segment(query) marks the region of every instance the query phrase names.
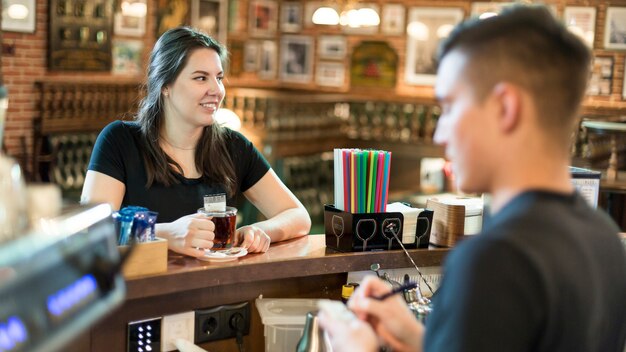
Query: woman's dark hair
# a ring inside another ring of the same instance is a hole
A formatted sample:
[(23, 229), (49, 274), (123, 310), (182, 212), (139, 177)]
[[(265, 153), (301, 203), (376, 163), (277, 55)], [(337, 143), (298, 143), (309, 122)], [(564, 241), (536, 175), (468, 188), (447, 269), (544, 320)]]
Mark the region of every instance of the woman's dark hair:
[[(136, 119), (141, 128), (144, 159), (147, 176), (147, 187), (151, 186), (155, 181), (168, 186), (180, 182), (179, 175), (183, 174), (182, 168), (162, 150), (159, 144), (160, 130), (164, 120), (162, 91), (164, 87), (174, 82), (187, 63), (191, 52), (197, 49), (207, 48), (216, 51), (223, 63), (227, 56), (226, 48), (209, 36), (188, 27), (179, 27), (167, 31), (158, 39), (151, 53), (145, 86), (146, 95), (140, 103), (138, 114)], [(197, 169), (202, 172), (202, 179), (223, 184), (228, 195), (232, 196), (235, 192), (236, 178), (233, 163), (226, 148), (224, 128), (215, 123), (204, 128), (195, 151), (195, 161)]]

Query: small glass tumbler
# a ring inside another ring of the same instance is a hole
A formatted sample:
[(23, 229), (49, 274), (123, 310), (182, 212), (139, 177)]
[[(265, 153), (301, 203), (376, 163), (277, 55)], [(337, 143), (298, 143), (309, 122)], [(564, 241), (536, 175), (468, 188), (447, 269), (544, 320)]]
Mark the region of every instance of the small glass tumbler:
[(198, 213), (211, 217), (212, 222), (215, 224), (214, 236), (214, 246), (210, 249), (217, 251), (231, 249), (235, 241), (236, 219), (237, 209), (234, 207), (228, 207), (228, 205), (224, 211), (207, 211), (203, 208), (198, 209)]

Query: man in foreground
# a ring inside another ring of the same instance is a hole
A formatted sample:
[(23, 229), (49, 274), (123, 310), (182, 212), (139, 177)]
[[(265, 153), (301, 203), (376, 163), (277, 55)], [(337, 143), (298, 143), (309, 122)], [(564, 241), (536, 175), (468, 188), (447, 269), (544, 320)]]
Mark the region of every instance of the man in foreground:
[(572, 186), (569, 173), (569, 143), (588, 78), (591, 54), (584, 44), (554, 19), (545, 7), (513, 7), (498, 17), (465, 22), (454, 31), (442, 47), (435, 94), (442, 107), (434, 141), (444, 146), (461, 190), (471, 193), (489, 193), (492, 197), (492, 215), (484, 225), (482, 234), (459, 244), (446, 259), (443, 282), (433, 300), (433, 309), (425, 327), (415, 320), (399, 295), (381, 302), (373, 298), (391, 289), (376, 278), (367, 278), (353, 295), (348, 305), (358, 318), (350, 321), (335, 319), (331, 313), (321, 310), (319, 322), (329, 335), (335, 351), (378, 351), (381, 344), (399, 351), (608, 351), (623, 352), (626, 334), (626, 255), (617, 235), (619, 229), (604, 213), (592, 209)]

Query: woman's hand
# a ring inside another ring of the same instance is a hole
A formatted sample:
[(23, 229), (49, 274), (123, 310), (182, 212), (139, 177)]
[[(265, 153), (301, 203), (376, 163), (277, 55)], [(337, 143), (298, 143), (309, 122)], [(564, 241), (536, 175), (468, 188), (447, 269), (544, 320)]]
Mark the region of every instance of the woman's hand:
[(205, 254), (205, 250), (213, 247), (214, 234), (215, 226), (211, 219), (201, 214), (192, 214), (180, 218), (169, 224), (162, 224), (161, 228), (166, 232), (165, 236), (168, 240), (168, 248), (179, 253), (195, 257), (199, 257)]
[(371, 297), (377, 297), (385, 293), (390, 292), (391, 288), (387, 283), (374, 276), (367, 276), (353, 294), (348, 303), (348, 307), (360, 319), (367, 322), (381, 339), (395, 351), (422, 351), (422, 344), (424, 332), (424, 327), (415, 317), (408, 307), (402, 296), (398, 294), (381, 301)]
[(271, 243), (271, 238), (265, 231), (258, 227), (253, 225), (248, 225), (237, 229), (236, 234), (236, 238), (235, 242), (236, 246), (240, 246), (246, 248), (249, 253), (254, 253), (265, 252), (268, 250)]

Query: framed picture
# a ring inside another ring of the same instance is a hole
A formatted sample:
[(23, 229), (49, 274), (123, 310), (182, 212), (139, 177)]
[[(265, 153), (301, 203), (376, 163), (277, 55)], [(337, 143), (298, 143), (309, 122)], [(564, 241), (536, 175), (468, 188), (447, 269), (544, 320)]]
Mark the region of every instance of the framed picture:
[(244, 42), (240, 40), (230, 40), (228, 43), (229, 59), (227, 63), (226, 72), (227, 70), (227, 76), (232, 77), (238, 77), (243, 70), (244, 64)]
[(319, 37), (318, 44), (318, 54), (319, 58), (326, 59), (341, 59), (345, 58), (347, 50), (347, 41), (345, 37), (341, 36), (332, 36), (324, 35)]
[(333, 7), (332, 4), (328, 4), (324, 2), (318, 1), (306, 1), (304, 4), (304, 26), (307, 27), (311, 27), (315, 26), (312, 21), (312, 17), (314, 13), (319, 7), (324, 6), (329, 6)]
[(350, 60), (350, 87), (375, 88), (379, 89), (384, 88), (394, 89), (396, 85), (398, 65), (398, 55), (394, 48), (386, 41), (362, 41), (353, 48)]
[[(34, 33), (36, 28), (36, 22), (35, 18), (36, 12), (36, 4), (35, 0), (2, 0), (2, 22), (1, 29), (4, 31)], [(15, 15), (16, 12), (19, 12), (19, 15)]]
[(604, 39), (604, 49), (626, 49), (626, 7), (607, 7), (606, 17)]
[(250, 4), (249, 21), (249, 29), (252, 36), (261, 37), (270, 37), (275, 35), (277, 26), (277, 5), (276, 1), (270, 0), (252, 0)]
[(173, 28), (189, 23), (190, 5), (189, 0), (157, 0), (156, 7), (157, 5), (157, 38), (166, 31)]
[(570, 7), (565, 7), (563, 17), (563, 22), (570, 31), (578, 36), (592, 49), (593, 45), (595, 33), (596, 11), (596, 7), (578, 7), (572, 6)]
[(263, 79), (273, 79), (276, 77), (277, 67), (277, 46), (275, 42), (270, 40), (266, 40), (261, 42), (260, 49), (260, 65), (258, 73), (258, 76)]
[(286, 32), (296, 32), (300, 30), (302, 26), (302, 6), (300, 2), (283, 2), (281, 8), (280, 25), (281, 31)]
[(227, 23), (223, 19), (227, 19), (228, 13), (227, 4), (226, 0), (192, 0), (191, 5), (191, 25), (196, 28), (215, 38), (222, 43), (226, 43), (227, 29)]
[(381, 29), (383, 34), (392, 35), (400, 35), (405, 33), (405, 7), (400, 4), (384, 4), (382, 12), (382, 24)]
[(316, 69), (316, 83), (321, 86), (336, 87), (341, 87), (344, 85), (345, 77), (345, 68), (342, 63), (330, 62), (318, 62)]
[(142, 64), (143, 41), (139, 40), (125, 40), (117, 39), (113, 41), (112, 57), (113, 63), (112, 71), (114, 74), (127, 75), (140, 75), (143, 73)]
[(259, 69), (260, 47), (258, 42), (254, 41), (246, 41), (244, 47), (244, 60), (243, 67), (244, 71), (249, 72), (255, 72)]
[(588, 85), (587, 95), (598, 95), (607, 96), (611, 95), (613, 74), (614, 58), (611, 56), (594, 56), (591, 71), (591, 76)]
[(112, 72), (112, 45), (114, 17), (114, 0), (109, 0), (70, 2), (63, 0), (49, 0), (49, 23), (47, 53), (48, 68), (53, 71), (99, 71)]
[(117, 35), (142, 37), (145, 33), (147, 8), (146, 0), (125, 0), (121, 2), (121, 8), (116, 12), (114, 20), (114, 33)]
[(309, 83), (312, 79), (313, 38), (309, 36), (286, 35), (281, 38), (279, 74), (281, 80), (286, 82), (303, 83)]
[(407, 32), (408, 30), (407, 43), (407, 50), (405, 68), (405, 81), (407, 84), (422, 85), (434, 85), (436, 79), (435, 58), (440, 41), (447, 37), (452, 29), (463, 19), (463, 10), (459, 8), (420, 8), (414, 7), (409, 10)]
[(245, 25), (246, 21), (245, 19), (241, 19), (239, 15), (242, 5), (240, 0), (226, 0), (228, 3), (228, 9), (227, 32), (230, 33), (237, 33), (245, 31)]

